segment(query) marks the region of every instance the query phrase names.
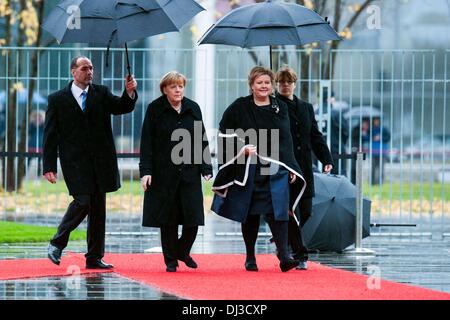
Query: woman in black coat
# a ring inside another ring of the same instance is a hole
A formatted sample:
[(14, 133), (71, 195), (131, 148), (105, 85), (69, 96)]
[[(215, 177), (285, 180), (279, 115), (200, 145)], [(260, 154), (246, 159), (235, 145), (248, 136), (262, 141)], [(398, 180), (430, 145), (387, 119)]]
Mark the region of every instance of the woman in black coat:
[[(289, 242), (294, 253), (294, 258), (301, 260), (300, 261), (299, 269), (307, 269), (306, 262), (308, 258), (307, 253), (307, 248), (304, 246), (301, 235), (301, 228), (306, 222), (311, 215), (312, 207), (312, 199), (314, 196), (314, 183), (311, 150), (324, 166), (324, 172), (329, 173), (333, 167), (333, 160), (331, 154), (323, 136), (319, 130), (312, 105), (306, 102), (301, 100), (294, 95), (294, 91), (296, 86), (297, 76), (294, 70), (285, 67), (277, 72), (276, 76), (276, 80), (278, 87), (278, 92), (277, 97), (288, 105), (291, 132), (293, 143), (295, 157), (300, 166), (301, 170), (306, 181), (307, 186), (294, 217), (294, 213), (290, 212), (289, 227)], [(295, 183), (290, 185), (291, 193), (297, 193), (301, 185)]]
[[(245, 267), (247, 271), (258, 271), (255, 253), (255, 248), (260, 222), (260, 215), (264, 216), (274, 236), (280, 262), (280, 269), (285, 272), (296, 267), (300, 261), (292, 259), (288, 251), (289, 189), (288, 184), (293, 182), (297, 179), (302, 180), (299, 167), (294, 157), (292, 140), (290, 132), (287, 106), (272, 95), (274, 80), (274, 73), (269, 69), (255, 66), (249, 74), (249, 85), (252, 92), (250, 96), (239, 98), (226, 109), (220, 122), (220, 129), (218, 145), (218, 156), (219, 170), (213, 185), (213, 190), (216, 194), (213, 201), (212, 211), (227, 218), (240, 222), (246, 249), (246, 256)], [(294, 198), (293, 211), (301, 196), (302, 189)]]
[[(186, 83), (185, 76), (177, 72), (169, 72), (161, 79), (160, 86), (162, 96), (152, 102), (147, 109), (142, 130), (140, 153), (140, 169), (141, 183), (145, 192), (143, 210), (143, 227), (159, 227), (161, 231), (161, 243), (167, 272), (175, 272), (178, 265), (177, 260), (183, 261), (190, 269), (198, 266), (189, 254), (195, 240), (199, 226), (204, 224), (204, 214), (201, 175), (208, 181), (212, 176), (212, 170), (209, 147), (202, 119), (201, 109), (196, 102), (184, 97), (184, 90)], [(181, 238), (178, 239), (178, 225), (183, 225)]]

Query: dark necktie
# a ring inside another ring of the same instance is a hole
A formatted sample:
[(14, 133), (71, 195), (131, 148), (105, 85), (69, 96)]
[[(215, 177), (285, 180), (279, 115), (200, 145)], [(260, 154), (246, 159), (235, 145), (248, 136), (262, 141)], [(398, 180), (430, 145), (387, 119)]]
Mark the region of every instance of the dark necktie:
[(81, 100), (82, 98), (81, 103), (82, 111), (84, 112), (86, 108), (86, 106), (87, 92), (85, 91), (84, 90), (81, 94)]

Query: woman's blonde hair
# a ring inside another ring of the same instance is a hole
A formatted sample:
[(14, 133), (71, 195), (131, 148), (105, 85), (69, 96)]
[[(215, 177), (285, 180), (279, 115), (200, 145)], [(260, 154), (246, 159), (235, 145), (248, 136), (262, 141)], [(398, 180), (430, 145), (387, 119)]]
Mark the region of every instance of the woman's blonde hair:
[(275, 76), (273, 72), (273, 71), (268, 68), (260, 67), (262, 66), (257, 66), (252, 69), (248, 77), (248, 83), (251, 91), (251, 87), (256, 79), (257, 78), (260, 76), (264, 75), (268, 75), (269, 76), (271, 80), (272, 86), (274, 86), (274, 82)]
[(298, 78), (297, 75), (293, 69), (288, 67), (283, 67), (276, 73), (275, 80), (277, 83), (283, 81), (287, 81), (293, 83), (295, 83), (296, 82)]
[(170, 71), (164, 75), (160, 82), (160, 90), (163, 95), (164, 93), (163, 89), (167, 86), (176, 83), (182, 83), (184, 87), (185, 85), (186, 87), (187, 78), (182, 74), (176, 71)]

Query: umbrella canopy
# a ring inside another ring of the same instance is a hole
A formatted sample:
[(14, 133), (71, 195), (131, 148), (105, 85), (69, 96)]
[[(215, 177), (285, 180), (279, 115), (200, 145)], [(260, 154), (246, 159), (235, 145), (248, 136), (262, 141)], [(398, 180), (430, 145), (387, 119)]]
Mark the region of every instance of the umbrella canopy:
[(346, 111), (349, 109), (349, 104), (345, 101), (344, 101), (339, 100), (332, 103), (332, 108), (337, 111), (339, 111), (341, 110), (345, 112)]
[[(163, 33), (177, 31), (204, 8), (192, 0), (106, 0), (98, 1), (76, 0), (63, 0), (51, 12), (41, 27), (49, 32), (61, 43), (84, 43), (104, 45), (120, 45), (128, 42)], [(71, 23), (73, 17), (79, 17), (79, 26)]]
[(313, 11), (303, 6), (292, 3), (281, 2), (275, 2), (271, 0), (266, 0), (265, 2), (243, 6), (232, 11), (223, 17), (204, 34), (199, 41), (199, 44), (222, 44), (238, 46), (247, 48), (257, 46), (288, 45), (303, 45), (314, 42), (320, 42), (332, 40), (342, 40), (326, 20)]
[(348, 119), (352, 118), (353, 119), (366, 118), (370, 118), (370, 117), (374, 118), (383, 116), (379, 109), (373, 108), (375, 107), (366, 106), (362, 106), (360, 107), (354, 107), (349, 110), (344, 116), (344, 118)]
[[(302, 228), (302, 232), (306, 246), (310, 249), (316, 249), (322, 251), (330, 251), (341, 252), (349, 246), (355, 243), (356, 200), (356, 188), (346, 177), (342, 176), (330, 175), (314, 173), (314, 182), (316, 195), (313, 199), (313, 206), (312, 215)], [(363, 199), (363, 238), (370, 236), (370, 212), (371, 202), (367, 199)]]
[(106, 0), (98, 1), (76, 0), (62, 0), (51, 12), (41, 27), (50, 33), (61, 43), (85, 43), (103, 45), (120, 45), (128, 42), (163, 33), (177, 31), (204, 8), (192, 0)]
[[(345, 101), (336, 101), (332, 103), (332, 108), (333, 110), (342, 112), (344, 115), (345, 117), (345, 113), (348, 112), (349, 106), (349, 104)], [(319, 104), (315, 103), (313, 106), (314, 111), (317, 112), (319, 111)]]

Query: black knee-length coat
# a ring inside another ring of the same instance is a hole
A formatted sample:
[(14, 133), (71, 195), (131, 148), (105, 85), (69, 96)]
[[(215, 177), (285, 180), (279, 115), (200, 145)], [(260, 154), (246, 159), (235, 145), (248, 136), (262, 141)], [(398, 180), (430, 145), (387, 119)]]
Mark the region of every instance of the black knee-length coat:
[[(153, 180), (144, 195), (143, 216), (143, 226), (150, 227), (157, 227), (173, 225), (180, 225), (193, 226), (204, 225), (204, 212), (201, 176), (212, 175), (212, 170), (209, 146), (205, 131), (200, 108), (197, 103), (187, 98), (183, 98), (181, 111), (179, 115), (171, 106), (165, 94), (154, 101), (148, 106), (142, 128), (140, 154), (140, 176), (151, 175)], [(183, 161), (179, 164), (173, 162), (172, 155), (173, 150), (180, 155), (181, 143), (187, 147), (189, 141), (191, 146), (190, 150), (183, 150), (181, 154), (188, 161)], [(176, 129), (187, 129), (183, 132), (189, 132), (189, 137), (185, 136), (173, 141), (172, 136)]]
[(67, 87), (50, 95), (48, 99), (43, 139), (43, 173), (52, 172), (57, 172), (57, 159), (59, 155), (65, 182), (71, 195), (92, 194), (97, 189), (102, 192), (112, 192), (120, 189), (120, 183), (116, 152), (111, 124), (111, 115), (120, 115), (133, 111), (137, 100), (137, 92), (132, 100), (124, 90), (122, 97), (114, 96), (106, 86), (92, 84), (89, 88), (86, 103), (86, 112), (82, 111), (71, 91), (72, 81)]
[[(300, 167), (306, 182), (306, 189), (303, 195), (304, 198), (311, 198), (315, 196), (312, 162), (312, 151), (323, 165), (333, 164), (333, 159), (329, 149), (323, 136), (319, 129), (315, 117), (314, 110), (312, 105), (294, 96), (294, 101), (278, 94), (277, 97), (288, 105), (291, 132), (295, 157)], [(303, 186), (297, 182), (289, 186), (292, 193), (297, 193), (301, 186)]]
[[(226, 109), (220, 122), (220, 130), (218, 138), (218, 156), (219, 170), (213, 185), (213, 190), (215, 194), (212, 206), (212, 211), (222, 216), (235, 221), (245, 222), (252, 198), (254, 171), (250, 163), (257, 157), (276, 165), (284, 169), (284, 174), (293, 173), (298, 177), (300, 187), (297, 193), (291, 195), (291, 209), (295, 210), (305, 188), (305, 181), (302, 176), (300, 167), (295, 158), (290, 128), (288, 109), (287, 105), (276, 97), (271, 97), (271, 108), (264, 120), (264, 124), (260, 122), (255, 114), (257, 108), (254, 104), (252, 96), (238, 98)], [(275, 221), (288, 221), (289, 196), (285, 197), (286, 190), (282, 190), (284, 175), (280, 174), (270, 174), (270, 185)], [(257, 146), (257, 156), (245, 156), (244, 151), (247, 144), (253, 144)], [(273, 132), (278, 132), (278, 143), (263, 138), (262, 128), (270, 136)], [(254, 128), (261, 136), (255, 137), (257, 142), (251, 142), (251, 133)], [(272, 147), (279, 150), (272, 156)]]

